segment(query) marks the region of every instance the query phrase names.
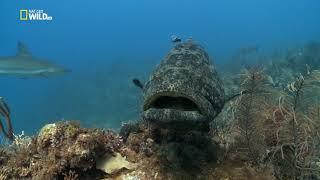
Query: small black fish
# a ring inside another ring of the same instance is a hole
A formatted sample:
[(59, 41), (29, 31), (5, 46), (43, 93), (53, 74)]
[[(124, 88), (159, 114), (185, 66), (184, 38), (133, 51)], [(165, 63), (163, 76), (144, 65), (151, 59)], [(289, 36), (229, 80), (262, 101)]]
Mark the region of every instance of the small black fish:
[(182, 41), (182, 39), (175, 35), (172, 35), (171, 38), (171, 42), (176, 43), (178, 43)]
[(134, 78), (132, 81), (134, 84), (135, 85), (140, 88), (143, 89), (144, 87), (144, 86), (139, 79)]

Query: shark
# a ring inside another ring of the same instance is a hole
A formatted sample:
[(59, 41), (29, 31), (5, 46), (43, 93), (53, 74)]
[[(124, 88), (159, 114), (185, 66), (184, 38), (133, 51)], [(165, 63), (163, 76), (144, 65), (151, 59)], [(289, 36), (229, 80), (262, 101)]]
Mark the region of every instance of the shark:
[(17, 47), (17, 51), (16, 55), (12, 56), (4, 57), (0, 57), (0, 76), (6, 76), (24, 78), (28, 78), (45, 77), (45, 78), (53, 76), (58, 75), (64, 74), (68, 72), (71, 72), (71, 70), (57, 64), (53, 63), (46, 59), (35, 57), (29, 50), (27, 46), (23, 43), (19, 41), (18, 40)]

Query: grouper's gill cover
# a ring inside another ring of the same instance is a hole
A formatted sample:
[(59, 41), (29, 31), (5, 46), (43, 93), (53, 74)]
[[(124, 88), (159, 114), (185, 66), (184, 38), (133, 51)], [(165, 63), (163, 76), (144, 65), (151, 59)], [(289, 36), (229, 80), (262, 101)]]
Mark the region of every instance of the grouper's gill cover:
[(146, 84), (144, 90), (144, 94), (143, 115), (144, 119), (155, 122), (168, 124), (173, 123), (177, 123), (193, 125), (204, 123), (209, 124), (221, 110), (224, 104), (224, 93), (221, 82), (218, 76), (214, 66), (210, 60), (208, 55), (203, 48), (191, 41), (186, 41), (188, 42), (178, 44), (173, 48), (165, 58), (157, 67)]

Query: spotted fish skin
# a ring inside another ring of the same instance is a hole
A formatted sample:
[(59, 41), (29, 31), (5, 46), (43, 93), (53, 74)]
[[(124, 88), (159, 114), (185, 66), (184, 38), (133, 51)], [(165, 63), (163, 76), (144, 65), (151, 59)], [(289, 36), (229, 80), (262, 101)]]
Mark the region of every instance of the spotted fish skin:
[(190, 126), (201, 124), (209, 124), (223, 108), (225, 97), (221, 81), (217, 74), (215, 67), (210, 59), (208, 55), (202, 47), (192, 41), (188, 41), (186, 42), (177, 44), (167, 55), (156, 68), (150, 77), (144, 89), (143, 118), (148, 121), (157, 122), (161, 124), (170, 124), (175, 123), (186, 124)]

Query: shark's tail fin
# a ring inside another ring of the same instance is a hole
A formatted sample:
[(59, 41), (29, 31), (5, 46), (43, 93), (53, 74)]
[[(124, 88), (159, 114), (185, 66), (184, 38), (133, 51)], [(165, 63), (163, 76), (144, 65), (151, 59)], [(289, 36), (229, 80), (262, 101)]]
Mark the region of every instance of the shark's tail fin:
[(28, 48), (25, 44), (20, 41), (18, 41), (17, 48), (17, 56), (30, 56), (31, 54)]

